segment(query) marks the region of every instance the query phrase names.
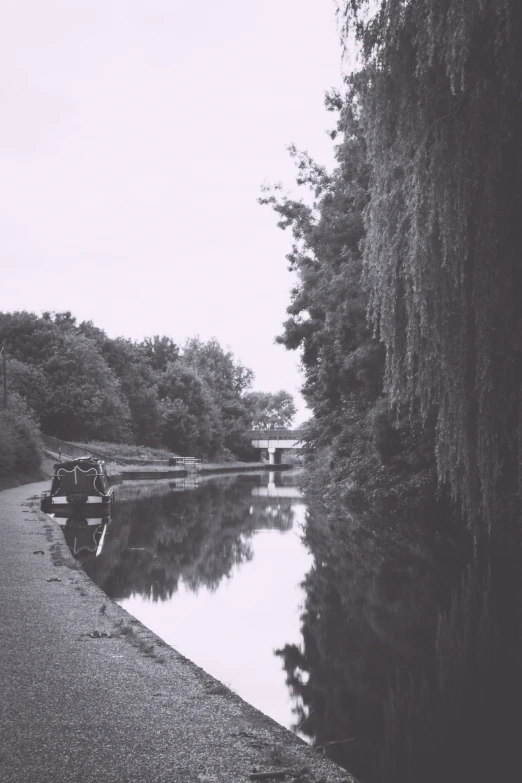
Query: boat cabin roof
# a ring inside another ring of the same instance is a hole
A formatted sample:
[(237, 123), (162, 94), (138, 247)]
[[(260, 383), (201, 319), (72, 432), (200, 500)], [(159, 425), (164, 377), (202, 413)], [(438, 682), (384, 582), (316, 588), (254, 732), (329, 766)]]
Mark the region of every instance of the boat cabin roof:
[(76, 467), (84, 470), (94, 468), (96, 468), (98, 473), (104, 472), (104, 461), (100, 459), (87, 456), (61, 462), (54, 464), (55, 474), (60, 470), (71, 471)]

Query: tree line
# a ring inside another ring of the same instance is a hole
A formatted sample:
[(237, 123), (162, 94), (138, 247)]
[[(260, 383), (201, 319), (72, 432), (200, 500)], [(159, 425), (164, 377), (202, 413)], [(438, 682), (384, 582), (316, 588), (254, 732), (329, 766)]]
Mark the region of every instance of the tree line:
[(304, 394), (314, 414), (308, 441), (316, 463), (329, 466), (328, 482), (353, 486), (346, 478), (363, 474), (379, 485), (390, 466), (408, 482), (437, 482), (448, 489), (466, 521), (479, 536), (519, 510), (522, 470), (522, 354), (519, 337), (522, 332), (520, 190), (522, 163), (518, 141), (522, 125), (519, 43), (522, 24), (522, 8), (516, 0), (470, 4), (457, 0), (388, 0), (370, 4), (365, 0), (344, 0), (337, 5), (344, 44), (358, 51), (358, 64), (346, 78), (345, 91), (328, 93), (325, 106), (337, 116), (330, 134), (335, 144), (336, 168), (329, 173), (306, 154), (290, 148), (298, 169), (297, 185), (309, 190), (305, 198), (291, 198), (278, 187), (268, 187), (260, 201), (275, 208), (281, 228), (291, 230), (294, 241), (288, 260), (298, 279), (280, 340), (288, 349), (300, 349), (305, 376)]
[(7, 381), (9, 396), (9, 411), (3, 413), (3, 418), (40, 426), (44, 433), (68, 440), (86, 442), (95, 440), (164, 448), (174, 453), (216, 459), (253, 457), (247, 434), (252, 427), (271, 422), (272, 426), (287, 426), (295, 413), (293, 398), (288, 392), (271, 393), (250, 391), (255, 374), (214, 338), (206, 342), (192, 337), (179, 347), (169, 336), (154, 336), (138, 342), (122, 337), (112, 338), (90, 321), (78, 322), (70, 312), (37, 314), (26, 312), (0, 313), (0, 342), (7, 354)]

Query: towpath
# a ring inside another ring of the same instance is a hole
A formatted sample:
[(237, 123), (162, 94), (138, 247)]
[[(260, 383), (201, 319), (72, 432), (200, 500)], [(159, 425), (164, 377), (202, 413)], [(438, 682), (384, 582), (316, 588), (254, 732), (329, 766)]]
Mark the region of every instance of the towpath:
[(0, 492), (0, 591), (1, 611), (0, 648), (0, 783), (247, 783), (253, 771), (309, 768), (299, 779), (288, 775), (286, 781), (339, 783), (353, 781), (348, 774), (240, 698), (160, 640), (109, 599), (77, 566), (68, 550), (59, 527), (37, 510), (35, 497), (47, 486), (47, 481)]

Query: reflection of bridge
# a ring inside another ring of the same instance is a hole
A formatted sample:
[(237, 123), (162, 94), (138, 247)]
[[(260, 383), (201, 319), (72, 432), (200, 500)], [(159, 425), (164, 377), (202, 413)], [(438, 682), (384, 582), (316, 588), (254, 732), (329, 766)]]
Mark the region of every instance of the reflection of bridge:
[(302, 448), (302, 444), (301, 440), (303, 435), (303, 430), (294, 430), (279, 428), (280, 429), (258, 430), (250, 430), (249, 437), (254, 448), (268, 451), (269, 459), (270, 464), (279, 464), (281, 461), (281, 454), (284, 449), (297, 449)]
[(302, 492), (296, 486), (277, 486), (273, 484), (262, 486), (256, 486), (252, 488), (251, 493), (252, 497), (271, 498), (302, 499)]
[(259, 517), (259, 529), (267, 529), (267, 520), (271, 519), (278, 520), (281, 530), (290, 530), (293, 524), (295, 509), (303, 504), (302, 494), (296, 485), (286, 485), (281, 483), (281, 474), (274, 471), (268, 471), (268, 484), (265, 483), (251, 487), (251, 498), (250, 515)]

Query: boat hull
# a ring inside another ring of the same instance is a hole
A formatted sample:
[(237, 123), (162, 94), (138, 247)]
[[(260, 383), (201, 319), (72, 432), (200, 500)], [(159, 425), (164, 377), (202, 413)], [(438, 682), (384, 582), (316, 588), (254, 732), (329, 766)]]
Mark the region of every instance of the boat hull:
[(87, 496), (84, 498), (71, 498), (71, 496), (52, 496), (48, 495), (42, 498), (41, 503), (41, 510), (47, 513), (55, 511), (66, 512), (76, 512), (88, 508), (92, 511), (102, 511), (105, 509), (109, 510), (112, 506), (114, 498), (112, 488), (106, 496)]

